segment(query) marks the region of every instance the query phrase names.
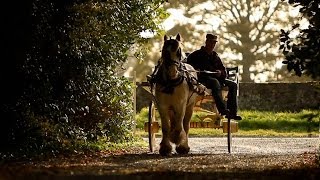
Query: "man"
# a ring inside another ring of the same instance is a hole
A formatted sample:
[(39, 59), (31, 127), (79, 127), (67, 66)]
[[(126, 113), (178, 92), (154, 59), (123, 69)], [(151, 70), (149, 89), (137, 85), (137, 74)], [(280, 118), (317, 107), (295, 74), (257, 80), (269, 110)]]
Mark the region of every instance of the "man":
[[(230, 118), (235, 120), (239, 120), (243, 119), (237, 114), (237, 84), (230, 80), (226, 79), (227, 74), (226, 69), (217, 53), (214, 50), (215, 46), (217, 42), (217, 36), (212, 34), (207, 34), (206, 37), (205, 46), (203, 46), (199, 49), (190, 54), (187, 59), (187, 63), (193, 66), (195, 69), (200, 71), (198, 79), (199, 79), (200, 83), (204, 84), (207, 88), (212, 90), (212, 96), (214, 97), (216, 105), (218, 110), (221, 115), (225, 115)], [(222, 94), (221, 90), (223, 85), (228, 86), (229, 92), (228, 91), (227, 109), (224, 103), (222, 98)], [(201, 71), (210, 71), (215, 73), (206, 73)], [(229, 113), (227, 110), (228, 107)]]

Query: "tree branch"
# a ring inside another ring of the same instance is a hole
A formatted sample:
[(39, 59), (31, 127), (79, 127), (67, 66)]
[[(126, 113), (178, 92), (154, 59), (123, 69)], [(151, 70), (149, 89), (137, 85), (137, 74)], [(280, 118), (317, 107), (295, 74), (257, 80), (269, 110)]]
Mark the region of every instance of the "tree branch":
[[(257, 28), (259, 31), (256, 39), (260, 39), (262, 33), (265, 28), (265, 27), (270, 20), (273, 14), (275, 13), (279, 6), (279, 4), (278, 2), (274, 9), (272, 13), (268, 16), (267, 15), (267, 19), (265, 21), (264, 20), (261, 28), (260, 30), (257, 26)], [(262, 18), (266, 16), (268, 12), (268, 11), (265, 11), (262, 17)], [(269, 10), (271, 8), (267, 9)]]

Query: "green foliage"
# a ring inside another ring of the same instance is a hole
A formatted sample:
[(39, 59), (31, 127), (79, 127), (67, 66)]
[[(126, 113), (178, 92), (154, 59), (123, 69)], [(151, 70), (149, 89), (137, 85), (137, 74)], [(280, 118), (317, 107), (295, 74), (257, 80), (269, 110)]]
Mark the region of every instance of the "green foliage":
[(147, 107), (143, 108), (142, 108), (139, 113), (137, 113), (135, 118), (136, 122), (136, 128), (140, 129), (144, 129), (144, 123), (147, 122), (148, 122), (148, 115), (149, 111)]
[[(305, 74), (316, 80), (320, 80), (320, 16), (320, 2), (316, 0), (309, 1), (295, 0), (289, 0), (289, 3), (295, 6), (301, 5), (300, 12), (308, 21), (309, 25), (307, 29), (300, 29), (298, 24), (293, 25), (291, 30), (287, 31), (281, 30), (280, 41), (280, 49), (282, 49), (284, 55), (286, 60), (282, 62), (287, 65), (287, 69), (289, 72), (293, 70), (297, 76), (302, 76), (300, 75)], [(297, 37), (290, 37), (290, 33), (296, 30), (300, 31)]]
[(77, 148), (77, 144), (82, 144), (87, 142), (96, 141), (102, 138), (109, 142), (119, 143), (132, 140), (133, 111), (132, 102), (132, 84), (125, 78), (117, 74), (128, 57), (128, 52), (134, 43), (143, 43), (144, 39), (139, 34), (143, 31), (157, 31), (159, 22), (162, 18), (157, 18), (161, 11), (158, 6), (163, 2), (159, 0), (108, 1), (90, 0), (81, 1), (77, 0), (69, 1), (33, 0), (30, 5), (30, 35), (30, 44), (24, 48), (27, 49), (25, 57), (20, 59), (21, 65), (17, 64), (14, 70), (18, 69), (16, 73), (20, 75), (19, 83), (21, 83), (21, 94), (14, 94), (18, 100), (10, 104), (2, 104), (1, 113), (13, 114), (9, 118), (10, 124), (1, 128), (9, 129), (7, 145), (18, 147), (22, 150), (32, 151), (36, 150), (43, 151), (49, 150), (59, 151)]

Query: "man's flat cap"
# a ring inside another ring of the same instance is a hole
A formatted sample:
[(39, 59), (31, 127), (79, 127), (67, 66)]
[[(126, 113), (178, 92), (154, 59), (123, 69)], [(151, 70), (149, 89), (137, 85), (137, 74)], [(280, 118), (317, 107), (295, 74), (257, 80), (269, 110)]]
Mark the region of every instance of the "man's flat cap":
[(208, 40), (218, 41), (217, 40), (218, 37), (215, 35), (211, 34), (207, 34), (206, 37), (207, 41)]

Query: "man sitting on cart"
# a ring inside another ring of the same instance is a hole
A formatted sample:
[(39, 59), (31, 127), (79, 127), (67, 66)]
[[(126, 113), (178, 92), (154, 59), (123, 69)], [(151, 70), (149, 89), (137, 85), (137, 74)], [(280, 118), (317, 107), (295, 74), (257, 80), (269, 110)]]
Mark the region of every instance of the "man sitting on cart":
[[(200, 71), (198, 75), (198, 79), (200, 83), (204, 84), (207, 88), (211, 90), (218, 110), (221, 115), (226, 115), (226, 117), (231, 119), (238, 120), (242, 120), (241, 116), (237, 115), (237, 87), (238, 89), (237, 83), (231, 80), (226, 79), (227, 74), (226, 69), (217, 53), (214, 50), (215, 46), (217, 42), (217, 36), (212, 34), (207, 34), (206, 37), (205, 46), (203, 46), (199, 49), (190, 54), (187, 58), (187, 63), (193, 66), (195, 69)], [(227, 108), (223, 101), (222, 94), (222, 86), (228, 86), (228, 93)], [(202, 71), (208, 71), (212, 72), (212, 73), (200, 72)]]

